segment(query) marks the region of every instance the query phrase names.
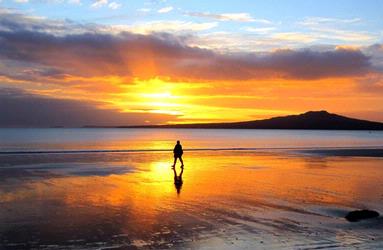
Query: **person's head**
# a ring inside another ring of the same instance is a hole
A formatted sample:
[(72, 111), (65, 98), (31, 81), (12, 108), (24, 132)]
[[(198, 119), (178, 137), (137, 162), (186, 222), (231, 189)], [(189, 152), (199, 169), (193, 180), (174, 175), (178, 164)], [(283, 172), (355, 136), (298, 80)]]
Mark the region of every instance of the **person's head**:
[(177, 140), (177, 144), (180, 144), (180, 142), (181, 141)]

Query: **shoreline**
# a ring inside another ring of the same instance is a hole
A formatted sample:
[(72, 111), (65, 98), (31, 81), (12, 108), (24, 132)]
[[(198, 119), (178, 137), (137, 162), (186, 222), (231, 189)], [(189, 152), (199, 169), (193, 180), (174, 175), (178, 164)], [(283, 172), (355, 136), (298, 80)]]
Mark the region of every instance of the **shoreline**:
[[(281, 147), (263, 148), (259, 147), (255, 148), (251, 147), (225, 148), (194, 148), (184, 149), (185, 152), (212, 151), (246, 151), (269, 152), (271, 153), (276, 152), (285, 152), (329, 156), (350, 156), (373, 157), (383, 157), (383, 144), (382, 146), (348, 147)], [(100, 149), (78, 150), (30, 150), (0, 151), (0, 155), (17, 155), (40, 154), (81, 154), (104, 153), (129, 153), (172, 152), (172, 149)]]

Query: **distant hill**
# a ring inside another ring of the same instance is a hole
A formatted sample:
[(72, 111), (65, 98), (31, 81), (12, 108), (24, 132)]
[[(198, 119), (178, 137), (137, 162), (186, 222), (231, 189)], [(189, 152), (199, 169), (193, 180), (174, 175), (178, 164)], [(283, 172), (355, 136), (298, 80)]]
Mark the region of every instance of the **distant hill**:
[(338, 130), (383, 130), (383, 123), (357, 119), (347, 117), (335, 114), (329, 113), (326, 111), (310, 111), (302, 114), (277, 117), (267, 119), (250, 121), (226, 123), (211, 123), (189, 124), (158, 125), (127, 126), (119, 126), (119, 128), (198, 128), (221, 129), (315, 129)]

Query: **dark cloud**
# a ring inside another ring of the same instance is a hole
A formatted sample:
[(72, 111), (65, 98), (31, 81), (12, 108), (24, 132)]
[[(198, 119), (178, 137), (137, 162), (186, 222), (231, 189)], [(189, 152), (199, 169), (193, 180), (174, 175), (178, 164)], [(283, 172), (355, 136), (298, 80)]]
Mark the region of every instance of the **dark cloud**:
[(281, 50), (273, 53), (260, 60), (260, 64), (281, 72), (286, 72), (288, 76), (295, 78), (302, 78), (306, 79), (328, 77), (351, 76), (359, 75), (367, 72), (370, 66), (369, 57), (365, 55), (359, 50), (338, 49), (331, 51), (325, 51), (321, 52), (307, 49), (305, 50), (300, 50), (296, 51), (290, 50)]
[[(364, 54), (360, 50), (342, 49), (337, 49), (326, 51), (316, 51), (311, 49), (293, 50), (282, 50), (266, 53), (220, 54), (210, 50), (188, 46), (183, 38), (168, 34), (139, 35), (126, 32), (115, 34), (108, 32), (106, 27), (90, 25), (76, 25), (68, 21), (50, 23), (36, 20), (25, 20), (26, 16), (4, 15), (0, 18), (0, 59), (12, 61), (35, 69), (43, 66), (47, 75), (41, 74), (40, 77), (60, 77), (64, 75), (91, 76), (113, 75), (146, 78), (157, 76), (171, 77), (176, 80), (243, 80), (265, 78), (312, 79), (360, 75), (368, 72), (371, 68), (370, 57)], [(8, 76), (16, 73), (7, 71)]]
[(137, 113), (133, 112), (127, 113), (122, 113), (116, 110), (108, 109), (97, 109), (95, 103), (88, 103), (79, 101), (49, 98), (44, 97), (26, 92), (16, 88), (0, 88), (0, 127), (39, 127), (60, 126), (77, 127), (87, 125), (101, 125), (110, 126), (140, 124), (145, 124), (145, 121), (150, 121), (155, 124), (162, 123), (176, 118), (175, 116), (145, 113)]
[(365, 48), (364, 48), (363, 52), (367, 55), (371, 57), (371, 61), (373, 66), (376, 71), (383, 72), (383, 44), (374, 44)]

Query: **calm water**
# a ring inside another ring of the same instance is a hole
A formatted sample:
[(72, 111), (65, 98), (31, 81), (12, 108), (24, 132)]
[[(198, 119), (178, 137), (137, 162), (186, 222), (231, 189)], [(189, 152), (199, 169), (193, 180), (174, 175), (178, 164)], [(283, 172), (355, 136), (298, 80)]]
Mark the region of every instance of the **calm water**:
[(196, 129), (87, 129), (83, 128), (79, 129), (60, 129), (0, 129), (0, 152), (9, 151), (63, 150), (127, 150), (170, 149), (174, 146), (174, 142), (179, 139), (187, 149), (206, 148), (212, 149), (221, 148), (275, 148), (320, 147), (356, 147), (383, 146), (383, 131), (338, 131), (316, 130), (238, 130)]

